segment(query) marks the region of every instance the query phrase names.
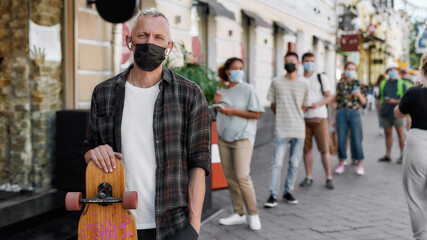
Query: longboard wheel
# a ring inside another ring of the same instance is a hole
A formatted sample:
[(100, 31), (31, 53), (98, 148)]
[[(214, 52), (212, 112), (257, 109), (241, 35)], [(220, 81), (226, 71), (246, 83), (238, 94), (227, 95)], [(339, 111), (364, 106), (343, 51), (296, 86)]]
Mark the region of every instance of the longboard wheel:
[(124, 209), (137, 209), (138, 203), (138, 196), (136, 191), (127, 191), (123, 193), (123, 200), (122, 204)]
[(68, 192), (66, 195), (65, 202), (65, 206), (68, 211), (78, 211), (82, 209), (82, 202), (81, 204), (79, 200), (82, 199), (82, 193), (80, 192)]

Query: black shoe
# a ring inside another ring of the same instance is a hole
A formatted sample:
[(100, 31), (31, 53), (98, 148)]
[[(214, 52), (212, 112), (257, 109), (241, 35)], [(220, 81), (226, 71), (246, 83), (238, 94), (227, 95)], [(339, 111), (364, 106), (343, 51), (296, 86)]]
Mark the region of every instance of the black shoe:
[(264, 207), (267, 208), (272, 208), (277, 206), (278, 204), (277, 198), (271, 195), (270, 195), (269, 199), (264, 203)]
[(390, 162), (391, 160), (389, 157), (385, 156), (381, 158), (377, 161), (382, 162)]
[(298, 204), (298, 201), (289, 193), (285, 193), (283, 197), (284, 201), (285, 201), (289, 204)]
[(326, 188), (330, 189), (334, 189), (334, 187), (332, 179), (327, 179), (326, 182)]
[(313, 179), (309, 178), (306, 177), (300, 184), (300, 187), (309, 186), (311, 186), (313, 182)]

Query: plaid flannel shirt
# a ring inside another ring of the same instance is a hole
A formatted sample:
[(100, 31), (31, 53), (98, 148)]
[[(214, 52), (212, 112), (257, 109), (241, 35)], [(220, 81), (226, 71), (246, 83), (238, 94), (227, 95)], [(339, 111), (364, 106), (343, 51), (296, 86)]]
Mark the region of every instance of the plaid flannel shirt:
[[(157, 240), (166, 239), (176, 233), (187, 224), (190, 218), (188, 203), (189, 169), (196, 167), (203, 168), (209, 174), (211, 160), (210, 149), (210, 120), (208, 114), (207, 102), (200, 88), (194, 83), (164, 67), (162, 74), (162, 79), (159, 85), (160, 92), (155, 103), (153, 118), (153, 128), (155, 147), (155, 153), (157, 166), (156, 171), (155, 215), (157, 228)], [(128, 69), (112, 78), (101, 83), (95, 87), (92, 97), (89, 127), (83, 153), (102, 144), (108, 144), (117, 152), (121, 152), (121, 127), (124, 99), (126, 77), (133, 65), (131, 65)]]

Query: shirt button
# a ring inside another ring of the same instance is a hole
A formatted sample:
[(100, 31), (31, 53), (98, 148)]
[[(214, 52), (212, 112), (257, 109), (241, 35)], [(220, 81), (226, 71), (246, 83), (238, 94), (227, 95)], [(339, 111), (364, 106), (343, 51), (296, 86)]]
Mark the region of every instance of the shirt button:
[(154, 122), (157, 122), (157, 119), (154, 119)]
[(159, 140), (156, 140), (157, 145), (159, 142)]

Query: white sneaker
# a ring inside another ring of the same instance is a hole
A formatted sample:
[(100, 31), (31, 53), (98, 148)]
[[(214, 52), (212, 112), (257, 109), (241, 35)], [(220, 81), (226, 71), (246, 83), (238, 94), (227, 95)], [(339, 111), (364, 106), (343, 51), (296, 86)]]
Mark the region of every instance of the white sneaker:
[(363, 166), (358, 167), (360, 166), (358, 166), (356, 172), (357, 175), (361, 176), (365, 174)]
[(255, 231), (259, 230), (261, 229), (261, 225), (259, 215), (249, 215), (249, 220), (250, 226), (249, 224), (250, 229), (254, 230)]
[(246, 222), (246, 217), (245, 215), (241, 216), (240, 215), (235, 213), (230, 216), (226, 218), (223, 218), (219, 219), (219, 223), (222, 225), (234, 225), (245, 224)]
[(345, 169), (345, 166), (344, 165), (340, 165), (335, 169), (335, 173), (337, 174), (341, 174), (344, 173)]

